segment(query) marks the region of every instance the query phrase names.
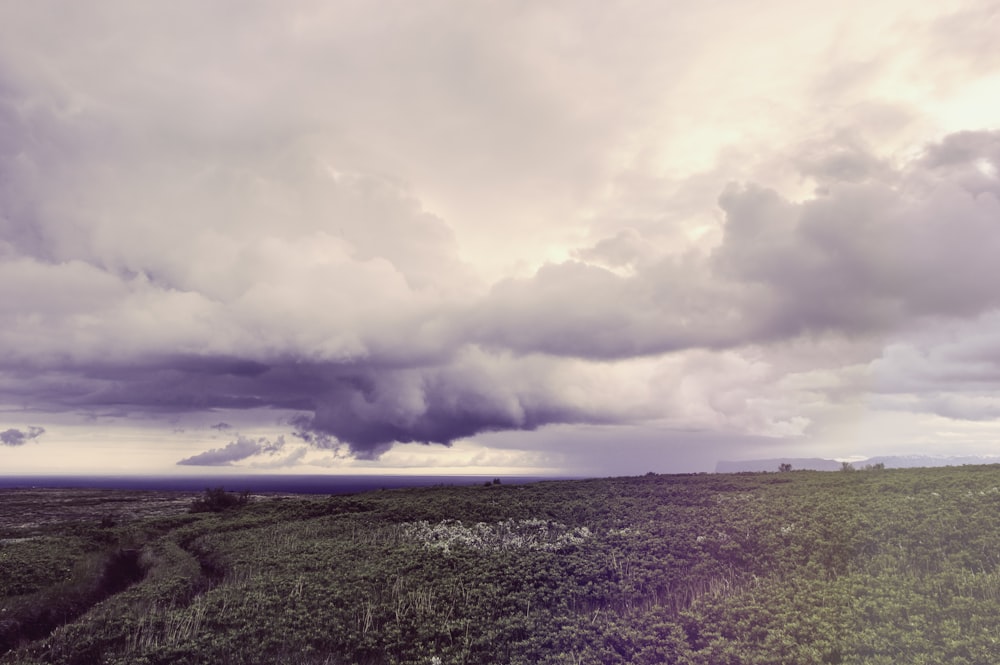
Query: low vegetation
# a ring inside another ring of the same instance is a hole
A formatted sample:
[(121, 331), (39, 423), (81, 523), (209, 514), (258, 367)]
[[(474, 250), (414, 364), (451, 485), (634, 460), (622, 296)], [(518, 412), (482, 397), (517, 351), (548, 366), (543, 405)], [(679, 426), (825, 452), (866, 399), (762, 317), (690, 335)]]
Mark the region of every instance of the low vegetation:
[[(29, 532), (13, 525), (0, 529), (0, 631), (8, 631), (2, 664), (237, 664), (662, 663), (693, 665), (955, 663), (1000, 662), (1000, 466), (841, 473), (798, 471), (764, 474), (668, 476), (399, 490), (348, 496), (240, 501), (240, 496), (213, 489), (195, 501), (224, 507), (114, 521), (72, 519)], [(33, 609), (73, 597), (73, 589), (99, 589), (38, 636), (17, 628)]]
[(250, 496), (249, 492), (244, 492), (238, 493), (232, 492), (228, 492), (222, 487), (206, 489), (203, 496), (193, 501), (189, 509), (191, 513), (208, 512), (221, 512), (238, 508), (244, 506), (249, 502)]

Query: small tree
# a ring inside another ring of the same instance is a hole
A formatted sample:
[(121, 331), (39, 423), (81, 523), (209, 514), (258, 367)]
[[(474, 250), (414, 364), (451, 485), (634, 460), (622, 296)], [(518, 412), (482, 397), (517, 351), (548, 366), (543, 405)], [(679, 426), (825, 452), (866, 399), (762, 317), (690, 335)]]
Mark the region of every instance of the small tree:
[(842, 462), (841, 471), (846, 472), (851, 472), (855, 471), (855, 469), (853, 465), (849, 462), (844, 461), (846, 462)]
[(779, 466), (779, 471), (782, 472), (788, 472), (792, 471), (792, 465), (789, 463), (781, 463)]

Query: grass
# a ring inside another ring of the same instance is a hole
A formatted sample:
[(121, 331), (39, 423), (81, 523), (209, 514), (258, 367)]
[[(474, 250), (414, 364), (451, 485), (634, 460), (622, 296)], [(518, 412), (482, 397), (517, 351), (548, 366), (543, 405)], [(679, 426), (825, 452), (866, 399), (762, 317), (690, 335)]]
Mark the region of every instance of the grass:
[[(56, 606), (75, 597), (71, 589), (108, 588), (107, 565), (118, 552), (133, 552), (142, 580), (85, 601), (65, 623), (38, 637), (25, 635), (0, 663), (223, 663), (500, 663), (676, 663), (696, 665), (786, 663), (992, 663), (1000, 659), (1000, 490), (1000, 467), (988, 466), (934, 469), (644, 477), (387, 491), (350, 496), (253, 501), (218, 512), (186, 513), (188, 506), (100, 526), (100, 504), (87, 519), (78, 515), (3, 534), (7, 538), (31, 538), (2, 545), (12, 580), (33, 580), (23, 593), (4, 592), (6, 608)], [(39, 563), (30, 553), (46, 553), (51, 566)], [(68, 504), (62, 494), (52, 510)]]

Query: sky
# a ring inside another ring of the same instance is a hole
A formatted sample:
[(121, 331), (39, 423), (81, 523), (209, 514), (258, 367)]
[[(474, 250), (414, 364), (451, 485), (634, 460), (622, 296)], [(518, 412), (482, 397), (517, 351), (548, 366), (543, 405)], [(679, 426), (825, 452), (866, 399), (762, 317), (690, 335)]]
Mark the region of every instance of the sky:
[(561, 2), (182, 0), (159, 3), (0, 0), (0, 474), (392, 473), (594, 475), (711, 471), (719, 459), (893, 455), (992, 455), (1000, 449), (1000, 1), (793, 1)]

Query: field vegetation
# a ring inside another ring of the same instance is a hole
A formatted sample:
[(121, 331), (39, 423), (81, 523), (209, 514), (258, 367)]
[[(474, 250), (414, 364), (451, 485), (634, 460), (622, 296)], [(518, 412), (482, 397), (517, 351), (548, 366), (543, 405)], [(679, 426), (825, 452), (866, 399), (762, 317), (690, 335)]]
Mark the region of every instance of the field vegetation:
[[(1000, 466), (954, 468), (683, 476), (650, 474), (644, 477), (381, 491), (350, 496), (264, 498), (211, 490), (173, 510), (137, 511), (123, 508), (110, 517), (102, 504), (90, 513), (26, 522), (0, 520), (0, 664), (308, 664), (593, 663), (676, 663), (692, 665), (953, 663), (1000, 663)], [(0, 493), (3, 507), (17, 504), (16, 492)]]

